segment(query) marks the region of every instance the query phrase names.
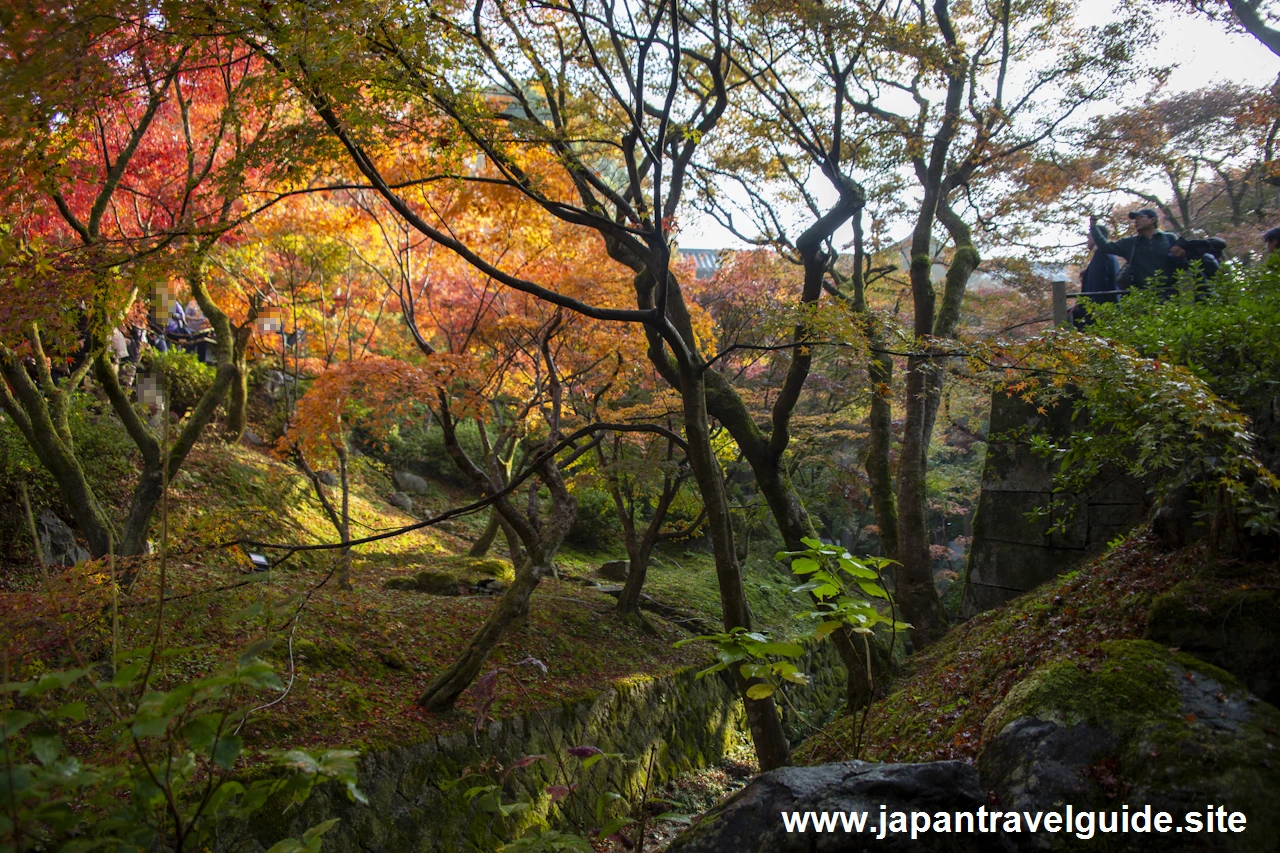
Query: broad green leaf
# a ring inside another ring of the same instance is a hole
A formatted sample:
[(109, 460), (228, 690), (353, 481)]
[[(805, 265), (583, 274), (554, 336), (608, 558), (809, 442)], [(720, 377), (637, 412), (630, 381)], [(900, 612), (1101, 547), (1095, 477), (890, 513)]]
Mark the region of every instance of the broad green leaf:
[(228, 621), (233, 624), (253, 618), (260, 615), (263, 611), (263, 607), (261, 603), (255, 603), (236, 611), (227, 617)]
[(883, 599), (889, 599), (889, 594), (881, 586), (870, 581), (858, 580), (857, 584), (866, 594)]
[(803, 647), (795, 643), (779, 642), (770, 642), (764, 644), (757, 650), (757, 654), (771, 654), (786, 657), (799, 657), (803, 655), (804, 651)]
[(35, 715), (24, 711), (12, 710), (0, 713), (0, 735), (6, 738), (12, 736), (36, 719)]
[(130, 729), (135, 736), (142, 738), (161, 737), (165, 735), (173, 715), (149, 717), (135, 720)]
[(814, 631), (814, 635), (816, 639), (821, 640), (840, 628), (843, 623), (836, 621), (829, 621), (819, 624)]
[(872, 580), (877, 580), (879, 576), (876, 571), (866, 567), (855, 560), (841, 558), (839, 564), (842, 570), (856, 578)]
[(83, 701), (62, 704), (53, 713), (54, 718), (66, 718), (76, 722), (83, 721), (86, 717), (86, 706)]
[(287, 838), (278, 842), (268, 849), (266, 853), (305, 853), (306, 847), (295, 838)]
[(612, 836), (625, 826), (628, 825), (634, 821), (629, 817), (616, 817), (605, 823), (599, 832), (600, 838), (608, 838)]
[(208, 751), (214, 742), (216, 735), (216, 731), (201, 718), (190, 722), (183, 726), (181, 732), (184, 738), (196, 749), (202, 752)]
[(256, 641), (244, 649), (239, 656), (239, 660), (241, 664), (248, 664), (254, 659), (274, 647), (276, 640), (273, 638), (265, 638)]
[(770, 696), (776, 691), (773, 685), (765, 683), (761, 683), (750, 686), (746, 693), (747, 698), (755, 700), (765, 699)]
[(818, 571), (821, 567), (818, 561), (808, 557), (802, 557), (793, 560), (791, 564), (791, 570), (793, 574), (803, 575)]
[(726, 669), (726, 664), (721, 662), (700, 671), (696, 674), (696, 678), (700, 679), (706, 676), (720, 671)]
[(47, 767), (57, 759), (62, 750), (62, 741), (57, 731), (40, 731), (31, 733), (28, 737), (32, 752), (40, 763)]
[(309, 841), (322, 835), (338, 823), (340, 818), (331, 818), (306, 830), (303, 834), (302, 838), (304, 842)]
[(134, 681), (143, 670), (147, 660), (137, 660), (119, 669), (113, 678), (111, 684), (119, 688), (125, 688), (132, 684)]
[(219, 766), (227, 770), (231, 770), (243, 747), (243, 739), (237, 736), (225, 734), (217, 740), (212, 749), (211, 760)]
[(319, 771), (319, 764), (315, 758), (303, 750), (289, 750), (277, 758), (278, 764), (300, 771), (309, 775), (316, 775)]

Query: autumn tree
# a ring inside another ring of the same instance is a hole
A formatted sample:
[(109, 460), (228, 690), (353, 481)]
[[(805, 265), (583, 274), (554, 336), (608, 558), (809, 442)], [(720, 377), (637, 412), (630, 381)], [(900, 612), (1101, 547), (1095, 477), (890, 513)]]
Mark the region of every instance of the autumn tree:
[[(707, 529), (714, 546), (726, 628), (751, 626), (722, 475), (710, 441), (705, 363), (679, 283), (671, 273), (670, 231), (682, 199), (689, 165), (702, 139), (714, 130), (729, 100), (727, 29), (733, 26), (718, 1), (695, 10), (664, 2), (630, 7), (574, 2), (527, 8), (498, 2), (460, 10), (415, 9), (376, 15), (374, 28), (364, 7), (345, 8), (339, 16), (316, 16), (299, 3), (243, 8), (237, 24), (264, 57), (278, 68), (347, 151), (355, 168), (408, 223), (503, 285), (597, 320), (643, 324), (654, 366), (681, 395), (683, 431), (694, 476), (708, 514)], [(498, 170), (500, 182), (517, 190), (558, 220), (599, 233), (610, 257), (634, 272), (635, 308), (578, 299), (522, 275), (478, 247), (457, 239), (439, 218), (415, 208), (380, 166), (390, 131), (411, 136), (418, 113), (433, 136), (442, 136), (437, 120), (445, 116), (456, 130), (441, 137), (473, 146)], [(744, 700), (762, 767), (778, 766), (788, 761), (788, 748), (771, 698)], [(371, 83), (391, 93), (408, 93), (415, 112), (400, 98), (386, 116), (365, 96)], [(536, 154), (562, 181), (545, 183), (524, 162)], [(738, 686), (744, 695), (752, 683), (738, 674)]]
[(1264, 222), (1277, 205), (1277, 189), (1266, 181), (1276, 133), (1280, 125), (1280, 109), (1270, 91), (1250, 89), (1234, 83), (1147, 101), (1140, 107), (1100, 120), (1083, 143), (1096, 167), (1088, 179), (1099, 191), (1116, 190), (1158, 209), (1173, 231), (1214, 234), (1232, 232)]
[[(164, 478), (173, 477), (237, 376), (237, 353), (243, 351), (252, 324), (235, 327), (204, 289), (204, 260), (211, 246), (242, 217), (241, 198), (271, 130), (272, 111), (262, 105), (258, 62), (228, 41), (194, 38), (173, 26), (160, 8), (116, 8), (108, 2), (95, 15), (28, 5), (14, 11), (5, 29), (0, 92), (9, 126), (0, 154), (7, 172), (3, 203), (11, 226), (7, 239), (15, 246), (5, 279), (9, 312), (0, 344), (0, 403), (56, 480), (66, 504), (96, 556), (112, 548), (125, 555), (142, 553)], [(162, 317), (169, 279), (185, 282), (213, 327), (218, 368), (213, 383), (166, 447), (121, 386), (106, 349), (114, 331), (137, 300), (151, 298)], [(117, 536), (106, 510), (85, 477), (66, 423), (71, 399), (91, 372), (142, 455), (142, 467), (122, 531)]]
[[(880, 127), (869, 134), (898, 150), (919, 202), (912, 205), (909, 274), (914, 344), (906, 365), (904, 415), (895, 497), (898, 532), (896, 582), (898, 602), (912, 627), (911, 637), (917, 649), (937, 639), (946, 627), (934, 587), (926, 519), (928, 450), (944, 386), (947, 340), (955, 335), (968, 280), (981, 261), (973, 226), (993, 198), (1007, 192), (1001, 173), (1039, 146), (1053, 144), (1085, 105), (1106, 97), (1138, 47), (1125, 23), (1096, 28), (1078, 25), (1070, 8), (1053, 3), (966, 5), (922, 1), (904, 4), (886, 15), (869, 6), (853, 5), (850, 18), (864, 22), (883, 49), (867, 53), (867, 61), (851, 67), (851, 109)], [(951, 256), (939, 294), (932, 276), (939, 229), (950, 243)], [(910, 107), (901, 108), (882, 94), (893, 91), (908, 95)], [(874, 453), (888, 450), (883, 437), (873, 440)]]

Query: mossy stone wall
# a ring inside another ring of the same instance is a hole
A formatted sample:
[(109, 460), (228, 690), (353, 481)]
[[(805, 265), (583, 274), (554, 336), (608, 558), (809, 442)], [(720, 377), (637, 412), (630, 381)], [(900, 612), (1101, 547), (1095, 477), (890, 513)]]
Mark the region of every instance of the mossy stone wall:
[[(534, 824), (593, 826), (596, 797), (607, 790), (629, 795), (642, 791), (651, 765), (654, 788), (675, 775), (716, 764), (749, 735), (741, 704), (726, 677), (696, 678), (696, 669), (661, 678), (637, 675), (589, 699), (490, 723), (474, 734), (447, 734), (427, 742), (369, 753), (360, 760), (359, 785), (369, 799), (369, 806), (352, 805), (338, 786), (321, 786), (296, 813), (263, 818), (247, 829), (252, 847), (261, 849), (334, 816), (341, 822), (325, 835), (324, 853), (443, 851), (489, 852)], [(844, 694), (844, 672), (830, 643), (811, 649), (800, 665), (813, 675), (811, 686), (790, 686), (783, 719), (795, 737), (809, 733), (809, 724), (821, 725), (838, 709)], [(505, 767), (525, 756), (540, 754), (551, 758), (511, 772), (504, 781), (504, 802), (527, 801), (531, 807), (504, 820), (465, 802), (461, 795), (472, 782), (449, 788), (447, 783), (496, 760)], [(571, 746), (589, 745), (630, 759), (602, 761), (582, 773), (575, 758), (565, 759), (579, 788), (554, 809), (545, 790), (550, 785), (567, 783), (553, 758)]]

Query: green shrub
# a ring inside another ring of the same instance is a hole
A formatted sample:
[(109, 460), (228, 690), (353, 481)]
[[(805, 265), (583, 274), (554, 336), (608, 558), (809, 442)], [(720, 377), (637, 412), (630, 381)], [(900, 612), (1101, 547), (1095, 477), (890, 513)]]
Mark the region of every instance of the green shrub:
[[(210, 849), (221, 826), (244, 823), (265, 808), (286, 808), (305, 800), (315, 783), (331, 780), (343, 785), (352, 801), (366, 801), (356, 786), (355, 752), (336, 750), (309, 754), (300, 750), (272, 751), (277, 772), (248, 782), (236, 777), (245, 742), (239, 734), (256, 693), (285, 690), (272, 668), (259, 657), (272, 641), (260, 641), (220, 672), (161, 690), (150, 679), (157, 656), (142, 652), (121, 654), (123, 665), (110, 678), (90, 669), (46, 673), (35, 680), (3, 684), (7, 709), (0, 716), (0, 836), (10, 851), (163, 850)], [(64, 734), (83, 740), (82, 721), (101, 722), (113, 718), (103, 735), (115, 741), (113, 747), (96, 751), (64, 749)], [(320, 836), (338, 821), (328, 820), (275, 848), (300, 853), (320, 853)]]
[(1099, 306), (1095, 313), (1096, 324), (1090, 331), (1132, 347), (1145, 356), (1184, 365), (1219, 395), (1250, 413), (1268, 410), (1278, 395), (1280, 368), (1280, 266), (1268, 265), (1248, 270), (1225, 268), (1214, 281), (1213, 291), (1194, 302), (1184, 297), (1162, 302), (1153, 292), (1132, 293), (1117, 305)]
[[(459, 469), (445, 448), (443, 433), (439, 426), (433, 422), (426, 428), (427, 414), (424, 406), (422, 417), (402, 424), (393, 430), (382, 448), (371, 447), (372, 451), (397, 470), (406, 470), (459, 487), (469, 487), (473, 484)], [(473, 421), (464, 421), (457, 426), (458, 442), (477, 464), (483, 465), (483, 449), (478, 428)]]
[(1187, 292), (1165, 301), (1152, 291), (1133, 292), (1117, 305), (1098, 306), (1093, 313), (1096, 322), (1082, 334), (1059, 330), (1043, 336), (1044, 350), (1023, 364), (1036, 370), (1024, 373), (1006, 389), (1040, 405), (1070, 399), (1087, 417), (1064, 442), (1045, 435), (1031, 436), (1032, 449), (1059, 461), (1054, 490), (1067, 494), (1079, 493), (1109, 464), (1147, 483), (1157, 499), (1182, 486), (1195, 486), (1221, 533), (1280, 534), (1280, 451), (1274, 405), (1280, 398), (1280, 335), (1280, 269), (1268, 266), (1249, 270), (1226, 270), (1215, 280), (1212, 291), (1193, 300)]
[(162, 374), (167, 388), (171, 410), (180, 416), (196, 406), (203, 395), (213, 384), (216, 371), (212, 366), (202, 363), (196, 355), (178, 350), (163, 352), (154, 349), (148, 351), (142, 362), (142, 370)]
[[(135, 446), (123, 426), (108, 407), (84, 393), (77, 393), (72, 400), (69, 419), (74, 446), (88, 482), (105, 505), (123, 506), (129, 500), (135, 473)], [(16, 425), (8, 416), (0, 412), (0, 503), (6, 506), (0, 513), (0, 541), (16, 543), (16, 551), (26, 554), (30, 539), (18, 509), (17, 484), (27, 483), (33, 510), (37, 516), (43, 508), (50, 507), (65, 520), (70, 520), (70, 513), (64, 504), (56, 482), (39, 460)]]
[(578, 546), (595, 549), (606, 549), (615, 544), (621, 544), (622, 540), (621, 524), (613, 498), (608, 492), (589, 487), (575, 489), (573, 493), (578, 503), (577, 514), (574, 523), (566, 537), (567, 541)]

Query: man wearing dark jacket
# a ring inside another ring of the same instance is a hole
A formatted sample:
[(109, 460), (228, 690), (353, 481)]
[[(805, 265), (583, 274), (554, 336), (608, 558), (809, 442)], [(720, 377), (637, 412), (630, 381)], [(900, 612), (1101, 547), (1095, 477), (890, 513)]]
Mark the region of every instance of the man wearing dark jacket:
[(1159, 216), (1156, 210), (1148, 207), (1128, 213), (1134, 224), (1137, 234), (1112, 242), (1107, 241), (1105, 232), (1100, 232), (1098, 223), (1091, 221), (1091, 231), (1098, 252), (1120, 256), (1128, 261), (1128, 270), (1119, 282), (1119, 290), (1145, 286), (1149, 280), (1163, 269), (1166, 257), (1177, 239), (1177, 235), (1159, 230)]

